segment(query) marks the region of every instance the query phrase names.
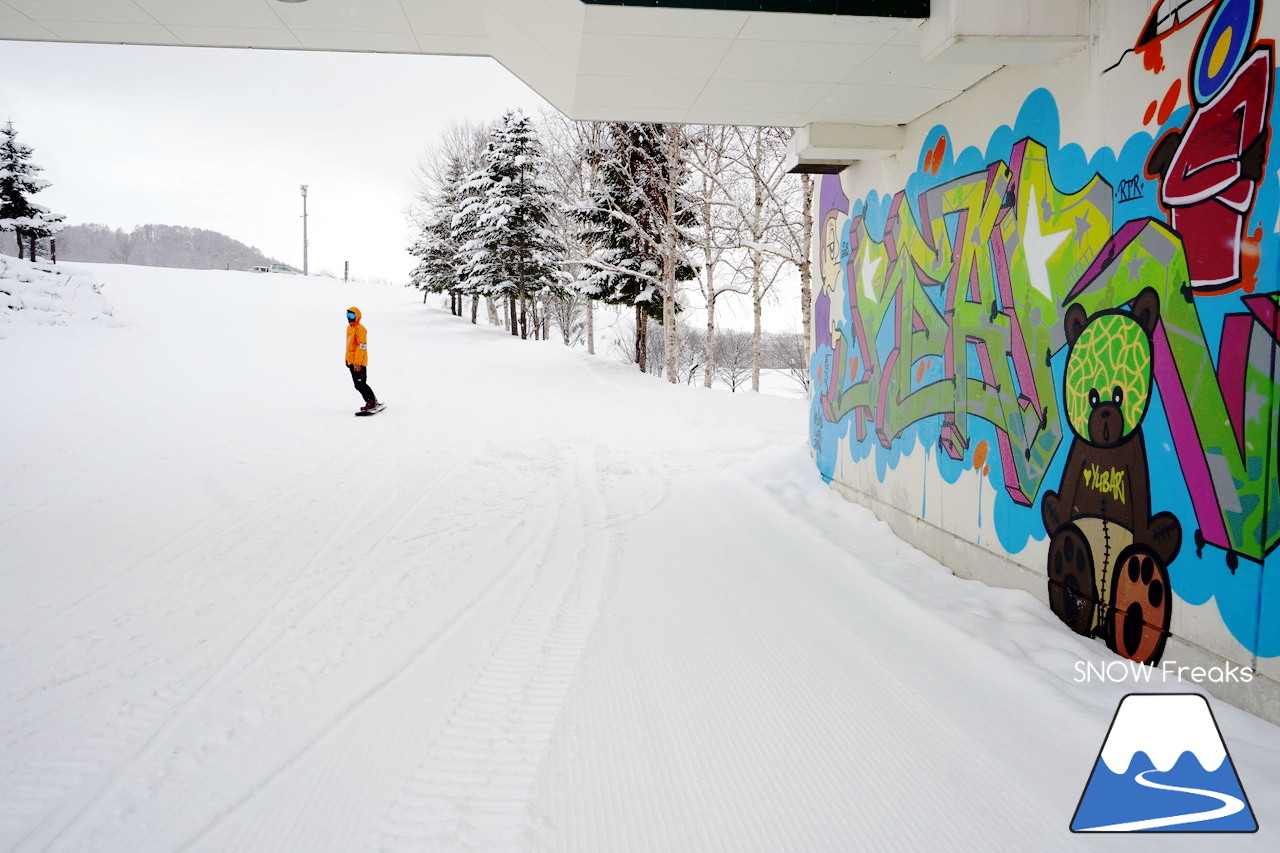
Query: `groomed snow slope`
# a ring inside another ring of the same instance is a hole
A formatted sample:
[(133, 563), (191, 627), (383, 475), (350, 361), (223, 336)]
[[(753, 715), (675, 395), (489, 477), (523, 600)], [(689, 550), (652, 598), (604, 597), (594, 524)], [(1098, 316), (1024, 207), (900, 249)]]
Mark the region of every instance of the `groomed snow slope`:
[[(415, 292), (293, 277), (89, 265), (122, 328), (33, 326), (0, 344), (4, 477), (0, 479), (0, 849), (74, 851), (636, 850), (641, 851), (1086, 850), (1109, 843), (1066, 830), (1125, 685), (1077, 684), (1075, 662), (1111, 660), (1103, 647), (1075, 636), (1029, 596), (958, 580), (821, 484), (806, 453), (804, 401), (676, 387), (555, 343), (522, 342), (422, 305)], [(1262, 832), (1230, 839), (1231, 849), (1273, 850), (1280, 821), (1280, 729), (1211, 699)], [(351, 417), (360, 402), (342, 365), (345, 307), (361, 306), (369, 332), (370, 382), (389, 408), (375, 418)], [(1174, 835), (1126, 841), (1126, 850), (1204, 850), (1204, 838)]]

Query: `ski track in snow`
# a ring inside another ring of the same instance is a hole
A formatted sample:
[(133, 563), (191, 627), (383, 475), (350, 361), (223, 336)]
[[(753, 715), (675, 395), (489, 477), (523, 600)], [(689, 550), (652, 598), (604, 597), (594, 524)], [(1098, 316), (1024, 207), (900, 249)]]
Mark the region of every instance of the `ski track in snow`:
[[(549, 343), (524, 342), (422, 305), (411, 291), (289, 279), (95, 266), (126, 328), (26, 338), (33, 375), (0, 378), (0, 394), (39, 388), (37, 403), (0, 427), (0, 446), (32, 448), (0, 495), (0, 542), (14, 559), (0, 570), (0, 846), (21, 851), (1005, 850), (1096, 849), (1102, 840), (1070, 835), (1066, 828), (1123, 685), (1074, 686), (1072, 663), (1104, 654), (1068, 631), (1031, 597), (957, 580), (821, 485), (803, 449), (804, 401), (678, 388)], [(1218, 717), (1251, 747), (1235, 759), (1263, 828), (1280, 819), (1280, 733), (1222, 705)], [(356, 396), (336, 361), (343, 307), (360, 304), (370, 329), (371, 383), (390, 408), (376, 419), (352, 418)], [(103, 389), (124, 363), (156, 407), (140, 419)], [(1139, 850), (1199, 850), (1194, 838), (1133, 839)]]
[(588, 518), (588, 512), (599, 512), (597, 473), (590, 465), (586, 475), (576, 471), (570, 491), (563, 493), (549, 542), (509, 624), (486, 661), (477, 679), (449, 713), (446, 723), (406, 781), (369, 845), (369, 850), (474, 849), (510, 850), (529, 845), (526, 811), (536, 774), (597, 614), (602, 566), (608, 558), (608, 541), (595, 536), (600, 520)]

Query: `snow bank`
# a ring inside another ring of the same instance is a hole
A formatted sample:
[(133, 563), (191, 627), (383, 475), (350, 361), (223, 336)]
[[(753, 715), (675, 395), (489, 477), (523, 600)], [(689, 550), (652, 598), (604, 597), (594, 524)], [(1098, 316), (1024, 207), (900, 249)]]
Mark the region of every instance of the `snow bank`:
[(116, 325), (112, 307), (102, 293), (102, 285), (89, 273), (73, 267), (59, 268), (51, 264), (34, 263), (0, 255), (0, 339), (10, 339), (38, 326), (62, 326), (86, 324)]

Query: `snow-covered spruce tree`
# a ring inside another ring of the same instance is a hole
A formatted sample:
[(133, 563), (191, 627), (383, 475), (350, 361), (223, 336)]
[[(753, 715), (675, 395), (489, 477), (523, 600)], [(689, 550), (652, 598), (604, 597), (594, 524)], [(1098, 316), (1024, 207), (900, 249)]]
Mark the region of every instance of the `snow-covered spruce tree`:
[(454, 121), (447, 124), (438, 138), (419, 159), (414, 170), (414, 201), (405, 212), (414, 236), (408, 251), (420, 260), (411, 274), (411, 284), (424, 289), (424, 303), (429, 292), (449, 292), (452, 312), (461, 317), (464, 295), (457, 277), (454, 258), (459, 247), (452, 235), (452, 219), (460, 208), (462, 187), (470, 173), (479, 168), (488, 140), (489, 126), (469, 121)]
[(564, 246), (551, 226), (554, 201), (542, 177), (541, 153), (537, 135), (529, 118), (519, 110), (506, 113), (491, 134), (484, 165), (464, 186), (466, 201), (454, 223), (457, 236), (466, 238), (461, 251), (463, 279), (484, 294), (507, 297), (513, 333), (525, 339), (529, 336), (528, 297), (558, 290), (564, 279)]
[(460, 293), (471, 296), (471, 322), (476, 323), (480, 296), (485, 295), (492, 303), (493, 293), (488, 288), (492, 278), (492, 271), (487, 252), (475, 244), (474, 237), (479, 230), (478, 219), (483, 210), (484, 189), (487, 185), (482, 167), (470, 174), (458, 187), (458, 207), (452, 218), (450, 239), (455, 248), (453, 265)]
[(574, 212), (582, 225), (582, 242), (597, 247), (594, 256), (582, 262), (596, 271), (588, 280), (603, 300), (610, 303), (634, 306), (636, 313), (636, 365), (647, 371), (647, 320), (658, 317), (665, 327), (666, 377), (673, 384), (678, 380), (674, 358), (678, 283), (694, 278), (698, 272), (686, 254), (693, 241), (690, 230), (696, 223), (693, 201), (686, 192), (685, 136), (680, 126), (642, 123), (610, 123), (605, 139), (588, 154), (597, 176), (587, 201)]
[(455, 269), (455, 260), (459, 247), (453, 235), (453, 219), (459, 211), (462, 197), (461, 192), (466, 176), (466, 166), (461, 155), (454, 155), (447, 164), (439, 185), (431, 194), (420, 230), (409, 252), (420, 260), (411, 273), (411, 283), (424, 291), (424, 302), (428, 293), (449, 293), (451, 312), (458, 316), (462, 316), (462, 285)]
[(16, 235), (19, 259), (24, 258), (24, 240), (29, 248), (31, 260), (35, 260), (36, 241), (57, 234), (65, 217), (31, 201), (31, 197), (51, 184), (36, 175), (44, 169), (32, 161), (33, 148), (16, 140), (17, 133), (11, 120), (0, 131), (0, 232), (13, 231)]

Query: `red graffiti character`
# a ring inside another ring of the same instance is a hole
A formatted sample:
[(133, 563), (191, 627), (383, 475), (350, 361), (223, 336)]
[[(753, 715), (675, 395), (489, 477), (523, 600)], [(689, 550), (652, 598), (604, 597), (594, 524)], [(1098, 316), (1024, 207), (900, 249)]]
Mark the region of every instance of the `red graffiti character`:
[(1241, 247), (1258, 185), (1263, 179), (1268, 146), (1274, 54), (1272, 42), (1253, 43), (1260, 11), (1258, 0), (1222, 0), (1199, 40), (1188, 71), (1192, 112), (1183, 128), (1170, 131), (1154, 145), (1146, 163), (1147, 174), (1161, 180), (1160, 201), (1169, 212), (1170, 226), (1180, 235), (1186, 252), (1193, 291), (1224, 292), (1241, 284)]

